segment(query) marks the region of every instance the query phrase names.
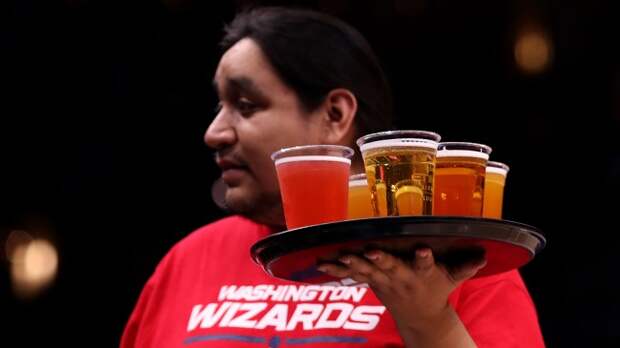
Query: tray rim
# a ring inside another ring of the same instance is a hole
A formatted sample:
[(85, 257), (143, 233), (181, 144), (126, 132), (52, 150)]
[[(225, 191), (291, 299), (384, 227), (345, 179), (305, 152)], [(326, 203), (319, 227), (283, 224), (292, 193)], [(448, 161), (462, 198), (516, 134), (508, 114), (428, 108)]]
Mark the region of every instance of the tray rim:
[[(475, 238), (506, 243), (528, 249), (532, 254), (532, 258), (544, 249), (547, 242), (545, 237), (540, 229), (530, 225), (510, 220), (475, 217), (451, 216), (391, 216), (389, 217), (373, 217), (340, 221), (301, 227), (274, 233), (255, 242), (250, 249), (251, 258), (256, 263), (264, 267), (287, 254), (301, 251), (313, 248), (348, 241), (344, 238), (340, 241), (306, 244), (295, 247), (287, 248), (286, 252), (280, 252), (273, 254), (266, 260), (260, 257), (262, 250), (269, 249), (269, 245), (275, 239), (294, 238), (301, 234), (308, 234), (310, 239), (317, 233), (333, 233), (332, 230), (366, 221), (374, 222), (378, 224), (386, 224), (397, 222), (401, 227), (406, 224), (420, 225), (425, 224), (445, 224), (454, 228), (455, 225), (468, 226), (479, 224), (486, 224), (499, 226), (509, 229), (511, 233), (524, 234), (538, 240), (538, 245), (532, 250), (513, 240), (508, 240), (497, 237), (481, 237), (467, 236), (465, 232), (461, 233), (449, 233), (442, 235), (427, 233), (418, 233), (397, 232), (390, 234), (378, 235), (374, 236), (369, 235), (359, 240), (370, 240), (382, 238), (400, 238), (408, 236), (425, 237), (452, 237)], [(330, 232), (321, 229), (327, 227)]]

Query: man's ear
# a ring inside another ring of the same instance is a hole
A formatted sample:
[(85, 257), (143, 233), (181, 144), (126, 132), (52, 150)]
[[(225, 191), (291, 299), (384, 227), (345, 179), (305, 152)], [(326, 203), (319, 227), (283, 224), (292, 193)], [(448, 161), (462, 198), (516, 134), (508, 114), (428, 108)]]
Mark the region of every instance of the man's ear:
[(350, 146), (353, 140), (355, 132), (355, 119), (358, 105), (355, 95), (348, 89), (341, 88), (330, 91), (327, 95), (323, 104), (322, 127), (321, 137), (324, 144), (338, 144)]

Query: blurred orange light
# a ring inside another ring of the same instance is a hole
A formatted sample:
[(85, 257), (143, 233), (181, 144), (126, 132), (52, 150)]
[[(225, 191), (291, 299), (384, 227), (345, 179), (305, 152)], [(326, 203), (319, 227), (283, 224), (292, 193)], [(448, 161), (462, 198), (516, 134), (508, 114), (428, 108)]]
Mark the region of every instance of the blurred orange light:
[(11, 273), (14, 291), (17, 296), (23, 298), (29, 298), (38, 294), (45, 288), (55, 279), (58, 269), (58, 254), (56, 248), (49, 241), (41, 239), (35, 239), (31, 241), (17, 245), (12, 251), (10, 259), (12, 263), (11, 268)]
[(545, 33), (541, 31), (529, 31), (519, 36), (516, 41), (514, 49), (515, 60), (519, 68), (524, 72), (530, 74), (537, 74), (546, 70), (550, 64), (552, 57), (552, 45), (551, 41)]
[(5, 250), (6, 258), (13, 263), (13, 259), (15, 258), (16, 250), (19, 247), (27, 244), (33, 240), (33, 238), (28, 232), (21, 230), (14, 230), (10, 232), (10, 233), (6, 241), (5, 246)]

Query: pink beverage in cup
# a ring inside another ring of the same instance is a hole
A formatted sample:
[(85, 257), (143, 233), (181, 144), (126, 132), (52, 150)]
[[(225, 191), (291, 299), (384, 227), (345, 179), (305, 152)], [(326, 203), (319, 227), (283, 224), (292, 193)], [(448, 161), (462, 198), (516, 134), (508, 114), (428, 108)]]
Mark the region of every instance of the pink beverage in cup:
[(272, 157), (275, 163), (279, 182), (286, 224), (288, 229), (335, 221), (346, 220), (348, 212), (348, 184), (350, 165), (350, 159), (354, 151), (348, 147), (332, 145), (310, 145), (283, 149), (274, 153)]

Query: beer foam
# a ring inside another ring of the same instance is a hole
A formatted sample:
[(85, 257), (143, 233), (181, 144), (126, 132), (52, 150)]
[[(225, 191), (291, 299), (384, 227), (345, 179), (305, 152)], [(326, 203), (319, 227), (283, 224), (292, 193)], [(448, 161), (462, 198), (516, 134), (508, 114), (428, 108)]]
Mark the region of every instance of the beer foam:
[(350, 159), (336, 156), (328, 156), (314, 155), (312, 156), (296, 156), (281, 158), (276, 160), (275, 163), (276, 166), (281, 164), (293, 162), (310, 161), (327, 161), (340, 162), (345, 163), (350, 165), (351, 161)]
[(507, 176), (507, 170), (503, 168), (493, 167), (486, 167), (486, 172), (489, 173), (500, 174), (504, 176)]
[(365, 152), (369, 150), (380, 148), (403, 147), (408, 147), (425, 148), (435, 150), (437, 151), (438, 143), (432, 140), (417, 138), (399, 138), (397, 139), (389, 139), (376, 141), (364, 144), (360, 146), (361, 152)]
[(353, 181), (349, 181), (349, 186), (367, 186), (367, 181), (365, 180), (351, 180)]
[(478, 158), (486, 160), (488, 160), (490, 155), (482, 152), (469, 150), (441, 150), (437, 152), (437, 156), (438, 158), (447, 157), (469, 157)]

